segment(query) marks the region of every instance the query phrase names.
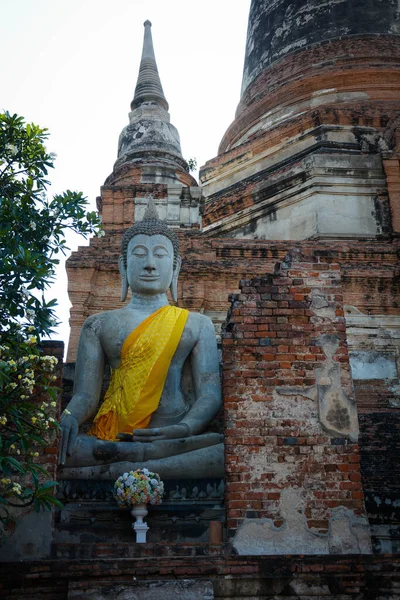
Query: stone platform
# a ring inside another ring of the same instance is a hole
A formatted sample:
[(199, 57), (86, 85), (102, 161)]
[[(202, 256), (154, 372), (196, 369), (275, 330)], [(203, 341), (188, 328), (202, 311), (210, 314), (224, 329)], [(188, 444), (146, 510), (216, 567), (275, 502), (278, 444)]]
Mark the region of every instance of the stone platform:
[[(128, 510), (119, 509), (112, 495), (113, 482), (101, 481), (68, 480), (59, 482), (58, 495), (65, 508), (56, 511), (54, 540), (55, 545), (60, 544), (110, 543), (133, 542), (134, 536), (132, 529), (133, 518)], [(149, 513), (145, 520), (150, 528), (147, 534), (147, 541), (153, 543), (205, 543), (209, 541), (210, 522), (224, 522), (224, 483), (222, 479), (206, 479), (208, 480), (165, 481), (165, 496), (162, 504), (157, 506), (148, 506)]]
[(76, 584), (71, 586), (68, 595), (68, 600), (181, 600), (214, 600), (214, 595), (211, 581), (197, 580), (165, 581), (159, 580), (157, 581), (140, 582), (134, 581), (129, 584), (122, 583), (122, 584), (111, 585), (100, 581), (97, 586), (89, 589), (86, 585)]
[(229, 545), (188, 544), (184, 545), (147, 544), (139, 545), (131, 544), (94, 544), (74, 545), (88, 556), (90, 546), (92, 558), (66, 558), (72, 554), (72, 545), (66, 544), (64, 548), (64, 558), (31, 562), (0, 564), (0, 597), (4, 600), (76, 600), (84, 593), (86, 598), (103, 600), (102, 590), (114, 589), (115, 593), (113, 597), (119, 600), (137, 600), (135, 593), (142, 587), (153, 582), (183, 582), (189, 580), (212, 583), (215, 600), (229, 599), (234, 600), (400, 600), (400, 555), (372, 556), (303, 556), (257, 557), (233, 556)]

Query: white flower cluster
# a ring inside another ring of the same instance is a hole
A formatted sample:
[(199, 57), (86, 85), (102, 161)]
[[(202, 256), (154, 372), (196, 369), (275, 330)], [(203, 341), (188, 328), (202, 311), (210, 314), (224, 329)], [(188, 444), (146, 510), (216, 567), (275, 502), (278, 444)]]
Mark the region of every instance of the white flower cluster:
[[(8, 375), (9, 380), (6, 384), (4, 389), (9, 394), (17, 392), (19, 396), (19, 400), (25, 401), (29, 399), (34, 392), (36, 384), (35, 378), (38, 372), (44, 374), (49, 382), (57, 379), (57, 375), (51, 375), (58, 363), (58, 359), (53, 356), (41, 356), (37, 354), (31, 354), (20, 357), (16, 360), (9, 358), (10, 352), (10, 348), (5, 345), (0, 345), (0, 368), (5, 371)], [(43, 402), (39, 410), (29, 416), (32, 425), (37, 425), (46, 431), (58, 422), (54, 418), (46, 414), (49, 407), (56, 408), (56, 402), (54, 401), (49, 403)], [(29, 346), (36, 344), (36, 336), (30, 336), (26, 342)], [(7, 422), (7, 415), (0, 416), (0, 425), (5, 425)]]
[[(53, 356), (44, 356), (39, 353), (36, 347), (37, 343), (36, 328), (32, 326), (17, 325), (18, 354), (13, 346), (6, 344), (0, 345), (0, 370), (4, 378), (3, 390), (6, 401), (5, 406), (0, 414), (0, 436), (3, 440), (2, 456), (7, 455), (18, 461), (20, 465), (30, 464), (41, 455), (38, 447), (47, 441), (48, 431), (57, 427), (58, 422), (52, 415), (57, 407), (57, 401), (50, 399), (38, 403), (37, 399), (43, 392), (47, 394), (48, 386), (58, 378), (54, 373), (59, 360)], [(13, 481), (7, 477), (3, 477), (0, 482), (5, 487), (0, 491), (0, 495), (4, 498), (11, 495), (23, 496), (26, 486)], [(15, 429), (14, 423), (16, 418), (13, 412), (9, 411), (10, 407), (18, 413), (21, 422), (25, 424), (23, 435), (19, 436), (20, 432)], [(10, 331), (4, 327), (0, 326), (0, 331)], [(30, 293), (23, 289), (24, 296)], [(20, 351), (24, 348), (25, 355)]]
[(58, 360), (56, 357), (52, 356), (42, 356), (41, 358), (40, 356), (40, 361), (44, 367), (51, 371), (54, 370), (55, 366), (58, 364)]
[(14, 144), (8, 143), (5, 147), (8, 152), (10, 152), (10, 154), (15, 155), (18, 151), (18, 149)]
[(9, 478), (7, 478), (3, 477), (0, 481), (1, 484), (8, 487), (7, 493), (13, 493), (19, 496), (22, 494), (22, 487), (18, 482), (14, 482)]
[(126, 472), (117, 479), (114, 485), (114, 490), (113, 495), (121, 508), (128, 508), (132, 505), (142, 503), (159, 504), (162, 502), (162, 498), (164, 491), (164, 485), (158, 474), (150, 472), (148, 469), (145, 468), (134, 471)]
[(22, 487), (19, 483), (15, 482), (13, 482), (12, 486), (12, 492), (16, 493), (17, 495), (21, 495), (22, 491)]
[(58, 422), (53, 417), (49, 416), (47, 416), (44, 412), (40, 411), (38, 411), (35, 415), (31, 417), (31, 421), (32, 425), (39, 425), (43, 430), (48, 431), (51, 426), (56, 424)]

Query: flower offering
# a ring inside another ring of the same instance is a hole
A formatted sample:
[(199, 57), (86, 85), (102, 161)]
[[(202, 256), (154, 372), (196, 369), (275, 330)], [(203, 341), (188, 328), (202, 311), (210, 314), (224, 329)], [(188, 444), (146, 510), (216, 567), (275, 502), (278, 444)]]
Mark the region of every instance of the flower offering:
[(133, 505), (138, 504), (148, 504), (156, 505), (161, 503), (164, 490), (164, 485), (157, 473), (150, 472), (148, 469), (144, 468), (134, 471), (126, 472), (117, 479), (114, 485), (113, 494), (120, 508), (129, 508)]

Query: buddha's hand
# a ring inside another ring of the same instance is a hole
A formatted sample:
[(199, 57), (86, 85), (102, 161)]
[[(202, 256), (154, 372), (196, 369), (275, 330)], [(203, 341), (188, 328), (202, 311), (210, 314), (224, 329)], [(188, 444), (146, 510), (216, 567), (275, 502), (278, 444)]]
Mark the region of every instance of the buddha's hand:
[(64, 412), (61, 418), (60, 425), (61, 436), (60, 440), (59, 453), (59, 464), (64, 466), (68, 454), (69, 457), (73, 453), (78, 433), (79, 426), (77, 420), (71, 413), (67, 414)]
[(139, 442), (151, 442), (159, 440), (175, 439), (189, 437), (191, 436), (190, 428), (187, 424), (181, 423), (183, 424), (178, 424), (159, 428), (139, 429), (133, 431), (132, 441)]

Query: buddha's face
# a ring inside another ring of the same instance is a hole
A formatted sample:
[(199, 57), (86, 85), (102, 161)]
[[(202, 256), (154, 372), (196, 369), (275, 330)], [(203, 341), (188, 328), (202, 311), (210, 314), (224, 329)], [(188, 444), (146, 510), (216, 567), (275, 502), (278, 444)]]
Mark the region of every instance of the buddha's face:
[(127, 281), (133, 293), (152, 295), (163, 293), (167, 291), (172, 281), (174, 256), (172, 243), (167, 237), (158, 234), (149, 236), (142, 234), (138, 234), (133, 237), (128, 244), (127, 253)]

